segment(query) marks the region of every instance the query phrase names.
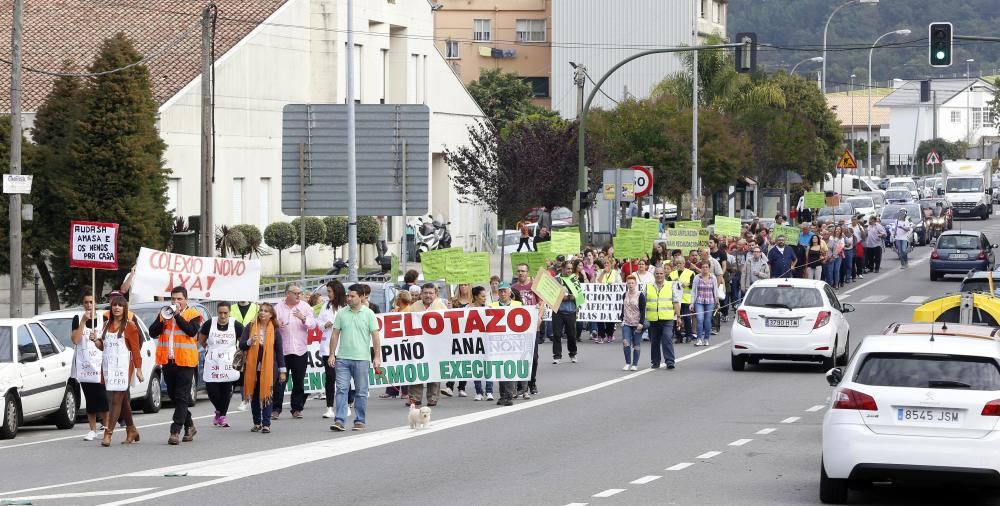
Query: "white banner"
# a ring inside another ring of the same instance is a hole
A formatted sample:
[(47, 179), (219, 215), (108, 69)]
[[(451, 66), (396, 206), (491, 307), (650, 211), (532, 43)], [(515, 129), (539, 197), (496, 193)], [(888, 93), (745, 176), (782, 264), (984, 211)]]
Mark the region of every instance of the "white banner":
[(104, 337), (103, 369), (106, 390), (110, 392), (121, 391), (128, 391), (130, 380), (129, 376), (130, 358), (130, 352), (126, 346), (124, 336), (120, 337), (118, 333), (114, 333), (108, 332)]
[(234, 258), (196, 257), (170, 253), (141, 247), (136, 263), (136, 269), (132, 286), (131, 302), (152, 301), (154, 296), (169, 298), (171, 289), (177, 286), (183, 286), (187, 289), (189, 298), (208, 300), (258, 300), (261, 270), (260, 261)]
[[(577, 322), (621, 322), (623, 303), (623, 298), (626, 288), (626, 283), (614, 283), (610, 284), (596, 283), (582, 283), (582, 290), (586, 301), (578, 313)], [(547, 308), (543, 320), (551, 320), (551, 310)]]
[[(75, 370), (77, 380), (82, 383), (100, 383), (103, 360), (103, 353), (91, 340), (94, 330), (84, 326), (80, 344), (76, 346), (74, 359), (76, 365)], [(81, 326), (85, 323), (81, 321)]]
[[(527, 381), (530, 377), (536, 331), (539, 323), (536, 308), (532, 307), (474, 308), (416, 313), (387, 313), (377, 315), (380, 328), (383, 375), (378, 376), (369, 368), (369, 383), (371, 388), (461, 380), (509, 381)], [(314, 342), (308, 348), (305, 387), (308, 393), (324, 391), (324, 374), (323, 363), (319, 356), (319, 344)]]

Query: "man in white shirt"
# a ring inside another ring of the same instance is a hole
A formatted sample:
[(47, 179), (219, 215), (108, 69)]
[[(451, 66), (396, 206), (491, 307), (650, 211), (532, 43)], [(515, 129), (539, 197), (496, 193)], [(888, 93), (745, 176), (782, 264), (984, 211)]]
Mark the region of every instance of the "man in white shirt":
[(907, 269), (908, 263), (909, 233), (913, 230), (913, 225), (905, 209), (901, 209), (898, 214), (894, 232), (893, 233), (893, 238), (896, 249), (901, 265), (901, 269)]

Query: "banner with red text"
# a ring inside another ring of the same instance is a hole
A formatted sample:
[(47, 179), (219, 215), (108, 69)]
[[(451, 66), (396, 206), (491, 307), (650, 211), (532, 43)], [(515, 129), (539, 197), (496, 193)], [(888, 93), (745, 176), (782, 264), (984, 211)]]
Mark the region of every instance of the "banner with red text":
[(142, 248), (137, 258), (130, 299), (133, 302), (151, 301), (155, 296), (169, 298), (170, 292), (175, 286), (184, 286), (188, 292), (188, 297), (192, 299), (237, 301), (242, 300), (258, 300), (261, 271), (260, 260), (248, 260), (235, 258), (197, 257)]

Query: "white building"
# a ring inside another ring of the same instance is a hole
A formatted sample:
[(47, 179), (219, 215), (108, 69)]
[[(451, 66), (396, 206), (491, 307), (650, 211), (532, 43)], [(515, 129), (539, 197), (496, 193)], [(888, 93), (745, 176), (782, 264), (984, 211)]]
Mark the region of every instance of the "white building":
[[(217, 53), (215, 84), (216, 164), (213, 211), (215, 225), (249, 223), (264, 229), (268, 223), (292, 219), (281, 212), (282, 107), (292, 103), (344, 103), (346, 99), (346, 0), (218, 0)], [(355, 0), (354, 21), (358, 103), (425, 104), (431, 109), (429, 209), (450, 223), (455, 245), (479, 250), (484, 228), (495, 229), (495, 218), (475, 207), (457, 203), (442, 154), (445, 148), (467, 142), (466, 127), (484, 115), (433, 44), (433, 13), (427, 0)], [(97, 3), (86, 0), (26, 2), (26, 66), (58, 70), (61, 58), (74, 57), (77, 62), (90, 63), (101, 40), (123, 30), (146, 55), (198, 24), (202, 5), (190, 2), (163, 2), (162, 10), (117, 2)], [(201, 114), (200, 30), (195, 29), (176, 49), (149, 65), (160, 114), (159, 133), (167, 145), (166, 165), (171, 171), (168, 190), (170, 207), (183, 217), (200, 214), (200, 136)], [(51, 88), (51, 79), (33, 74), (26, 87), (25, 110), (32, 113)], [(309, 248), (309, 267), (330, 266), (334, 254), (330, 247)], [(390, 220), (390, 242), (397, 242), (404, 230), (400, 218)], [(31, 37), (44, 29), (73, 37), (73, 45), (57, 37)], [(297, 248), (285, 253), (284, 271), (298, 265)], [(278, 257), (274, 253), (263, 257), (265, 272), (277, 271)], [(72, 22), (87, 13), (97, 21), (83, 30)]]
[[(726, 36), (727, 0), (565, 0), (552, 0), (552, 108), (566, 118), (577, 117), (577, 94), (573, 83), (574, 71), (569, 62), (585, 65), (595, 82), (616, 63), (627, 57), (649, 49), (692, 45), (714, 33)], [(629, 63), (618, 71), (602, 86), (602, 90), (617, 101), (628, 95), (640, 99), (648, 97), (653, 88), (666, 77), (683, 70), (680, 57), (673, 54), (650, 55)], [(598, 93), (591, 107), (611, 108), (615, 105), (608, 97)], [(586, 86), (588, 94), (593, 85), (589, 82)]]
[(893, 92), (877, 102), (878, 106), (890, 110), (889, 128), (883, 130), (882, 135), (889, 138), (889, 166), (909, 165), (909, 159), (914, 155), (920, 142), (937, 137), (953, 142), (964, 140), (976, 146), (982, 138), (995, 138), (998, 132), (995, 120), (989, 113), (988, 102), (993, 99), (994, 87), (983, 79), (962, 79), (931, 79), (931, 100), (923, 103), (920, 99), (920, 81), (900, 81)]

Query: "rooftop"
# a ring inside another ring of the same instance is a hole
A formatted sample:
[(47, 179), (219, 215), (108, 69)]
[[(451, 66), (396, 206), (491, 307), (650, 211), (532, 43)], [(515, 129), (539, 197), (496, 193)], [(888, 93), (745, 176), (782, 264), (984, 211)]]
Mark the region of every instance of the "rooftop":
[[(868, 126), (868, 99), (867, 94), (855, 93), (850, 96), (839, 94), (827, 94), (827, 105), (832, 109), (843, 127), (860, 126)], [(890, 123), (890, 110), (883, 107), (878, 107), (874, 105), (878, 101), (873, 92), (871, 118), (873, 125), (885, 125)]]
[[(934, 79), (930, 80), (932, 93), (937, 92), (936, 100), (937, 104), (944, 104), (969, 87), (975, 85), (981, 85), (992, 91), (993, 87), (987, 80), (979, 78), (970, 79), (962, 78), (951, 78), (949, 79)], [(882, 107), (906, 106), (914, 106), (922, 104), (920, 100), (920, 80), (913, 80), (905, 82), (891, 93), (876, 104)], [(930, 105), (930, 101), (925, 104)]]

